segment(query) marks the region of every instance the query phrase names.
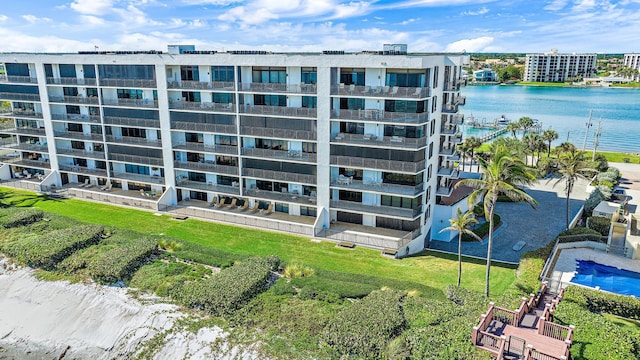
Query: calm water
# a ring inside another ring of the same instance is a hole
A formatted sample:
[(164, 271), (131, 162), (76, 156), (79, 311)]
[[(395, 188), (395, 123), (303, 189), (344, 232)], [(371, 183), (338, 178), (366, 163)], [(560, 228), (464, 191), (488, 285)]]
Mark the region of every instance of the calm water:
[[(592, 125), (587, 135), (587, 149), (593, 149), (593, 143), (598, 121), (602, 119), (598, 149), (632, 153), (640, 153), (640, 89), (606, 88), (569, 88), (510, 86), (468, 86), (463, 88), (461, 94), (466, 96), (466, 105), (462, 107), (460, 112), (465, 114), (465, 121), (472, 115), (478, 121), (492, 122), (503, 114), (512, 121), (527, 116), (541, 121), (543, 130), (551, 128), (558, 132), (560, 138), (551, 145), (555, 146), (565, 141), (570, 141), (581, 149), (587, 129), (586, 124), (592, 109)], [(487, 131), (464, 126), (465, 136), (477, 136)]]

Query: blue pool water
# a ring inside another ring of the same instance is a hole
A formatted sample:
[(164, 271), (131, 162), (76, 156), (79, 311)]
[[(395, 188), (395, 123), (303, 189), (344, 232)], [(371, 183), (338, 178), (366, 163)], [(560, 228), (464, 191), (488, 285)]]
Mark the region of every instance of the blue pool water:
[(570, 282), (590, 287), (598, 286), (603, 290), (623, 295), (632, 295), (636, 297), (640, 297), (640, 273), (634, 272), (600, 264), (592, 261), (577, 260), (577, 273)]

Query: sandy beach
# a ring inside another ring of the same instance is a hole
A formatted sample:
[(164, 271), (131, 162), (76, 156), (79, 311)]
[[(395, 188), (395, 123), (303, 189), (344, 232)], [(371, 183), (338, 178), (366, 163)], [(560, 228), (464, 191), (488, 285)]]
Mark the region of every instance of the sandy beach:
[[(175, 320), (187, 316), (177, 306), (158, 302), (143, 303), (129, 296), (126, 289), (109, 287), (99, 285), (71, 284), (65, 281), (50, 282), (37, 280), (29, 268), (13, 269), (6, 258), (0, 258), (0, 359), (129, 359), (157, 334), (173, 327)], [(155, 354), (153, 359), (258, 359), (256, 349), (230, 348), (224, 341), (226, 334), (220, 327), (200, 329), (196, 334), (184, 331), (170, 331)]]

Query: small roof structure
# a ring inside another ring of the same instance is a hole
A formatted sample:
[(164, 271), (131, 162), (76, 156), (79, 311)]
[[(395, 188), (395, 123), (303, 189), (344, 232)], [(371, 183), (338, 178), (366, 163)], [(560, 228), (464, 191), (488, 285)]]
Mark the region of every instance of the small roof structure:
[(607, 201), (601, 201), (592, 212), (592, 216), (598, 216), (610, 218), (613, 218), (614, 214), (617, 215), (619, 212), (621, 204)]

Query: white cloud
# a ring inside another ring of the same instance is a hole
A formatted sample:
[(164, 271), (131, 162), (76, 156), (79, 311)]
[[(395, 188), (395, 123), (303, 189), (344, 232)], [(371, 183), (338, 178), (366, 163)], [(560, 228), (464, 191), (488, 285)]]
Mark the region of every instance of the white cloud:
[(596, 4), (595, 0), (577, 0), (573, 8), (574, 11), (585, 11), (593, 9), (596, 5)]
[(81, 15), (80, 18), (81, 22), (86, 25), (97, 26), (105, 25), (106, 24), (105, 20), (99, 17), (94, 16), (90, 15)]
[(0, 14), (0, 21), (6, 21), (8, 18), (8, 16)]
[(445, 49), (446, 52), (460, 52), (464, 51), (469, 52), (481, 52), (491, 44), (494, 42), (494, 38), (487, 36), (470, 39), (465, 39), (454, 42), (447, 45)]
[(28, 22), (34, 24), (32, 23), (50, 22), (53, 20), (52, 19), (45, 17), (37, 17), (33, 15), (27, 14), (29, 15), (23, 15), (22, 18)]
[(400, 25), (407, 25), (415, 22), (421, 20), (418, 18), (411, 18), (409, 19), (396, 24)]
[(483, 7), (475, 11), (466, 11), (462, 13), (461, 14), (461, 15), (472, 16), (482, 15), (488, 13), (489, 11), (490, 10), (486, 7)]
[(568, 1), (569, 0), (553, 0), (547, 5), (543, 8), (544, 10), (553, 11), (557, 11), (562, 9), (567, 5)]
[(74, 0), (70, 5), (71, 9), (77, 12), (82, 14), (95, 15), (103, 15), (110, 12), (114, 5), (113, 0)]
[(230, 4), (242, 2), (242, 0), (182, 0), (182, 3), (189, 5), (206, 5), (225, 6), (230, 5)]

